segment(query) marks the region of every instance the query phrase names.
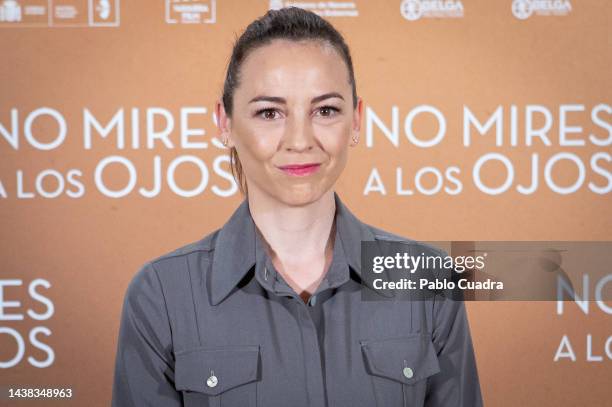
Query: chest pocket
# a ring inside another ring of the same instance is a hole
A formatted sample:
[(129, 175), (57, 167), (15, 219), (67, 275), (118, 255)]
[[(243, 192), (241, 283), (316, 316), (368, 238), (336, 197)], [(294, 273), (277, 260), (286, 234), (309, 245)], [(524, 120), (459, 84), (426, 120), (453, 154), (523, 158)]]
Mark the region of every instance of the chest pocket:
[(439, 372), (440, 370), (438, 359), (431, 339), (427, 335), (415, 334), (414, 335), (381, 339), (360, 341), (362, 353), (367, 373), (371, 376), (373, 389), (375, 394), (378, 406), (423, 406), (427, 388), (427, 378)]
[(183, 393), (185, 407), (209, 407), (236, 406), (253, 407), (257, 406), (257, 382), (260, 378), (260, 361), (259, 346), (235, 346), (211, 348), (200, 347), (183, 351), (176, 353), (175, 370), (175, 388)]

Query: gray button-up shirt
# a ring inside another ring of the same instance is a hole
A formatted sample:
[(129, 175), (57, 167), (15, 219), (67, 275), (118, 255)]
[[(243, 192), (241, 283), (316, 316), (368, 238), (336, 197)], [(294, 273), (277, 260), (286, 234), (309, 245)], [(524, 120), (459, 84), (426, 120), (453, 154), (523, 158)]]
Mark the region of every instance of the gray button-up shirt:
[(336, 210), (335, 219), (336, 229), (332, 263), (324, 278), (307, 303), (278, 274), (266, 252), (245, 200), (222, 228), (197, 241), (146, 263), (129, 284), (124, 301), (119, 334), (112, 399), (112, 406), (199, 406), (273, 407), (301, 406), (332, 407), (481, 406), (482, 402), (474, 354), (464, 303), (443, 298), (421, 301), (362, 301), (362, 288), (360, 257), (361, 241), (390, 240), (409, 240), (360, 222), (335, 195)]

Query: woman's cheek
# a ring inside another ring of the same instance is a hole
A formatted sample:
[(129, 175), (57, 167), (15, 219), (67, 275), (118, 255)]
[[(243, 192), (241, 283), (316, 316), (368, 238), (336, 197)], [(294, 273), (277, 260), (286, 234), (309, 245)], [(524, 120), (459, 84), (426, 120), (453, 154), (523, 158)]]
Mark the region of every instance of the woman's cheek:
[(255, 144), (255, 152), (256, 156), (260, 161), (264, 161), (268, 160), (272, 158), (276, 150), (276, 145), (269, 139), (263, 140), (263, 136), (262, 139)]
[(348, 149), (348, 138), (343, 134), (340, 135), (336, 133), (337, 134), (331, 134), (324, 138), (325, 142), (325, 149), (332, 155), (336, 156), (342, 154), (343, 150)]
[(242, 143), (244, 149), (248, 150), (248, 154), (254, 159), (259, 160), (263, 160), (266, 156), (268, 150), (270, 150), (269, 144), (269, 140), (265, 137), (258, 133), (251, 133), (242, 137)]

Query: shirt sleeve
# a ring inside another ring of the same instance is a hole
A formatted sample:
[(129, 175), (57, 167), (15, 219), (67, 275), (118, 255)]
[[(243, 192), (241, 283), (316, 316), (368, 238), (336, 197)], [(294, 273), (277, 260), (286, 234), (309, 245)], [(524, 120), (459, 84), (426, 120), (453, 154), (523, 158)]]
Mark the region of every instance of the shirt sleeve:
[(436, 349), (440, 366), (440, 372), (429, 378), (425, 407), (478, 407), (483, 405), (475, 357), (464, 302), (441, 296), (436, 296), (433, 305), (434, 326), (433, 333), (433, 342)]
[(174, 361), (172, 351), (172, 339), (167, 311), (160, 281), (156, 271), (150, 261), (138, 271), (129, 284), (124, 298), (119, 331), (112, 394), (112, 407), (161, 406), (167, 407), (182, 406), (181, 395), (174, 387)]

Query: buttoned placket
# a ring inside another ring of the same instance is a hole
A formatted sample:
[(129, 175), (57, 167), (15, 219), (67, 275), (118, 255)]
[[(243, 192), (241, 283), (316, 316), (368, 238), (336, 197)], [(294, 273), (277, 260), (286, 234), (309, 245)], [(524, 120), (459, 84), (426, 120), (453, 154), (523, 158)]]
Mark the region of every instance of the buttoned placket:
[(297, 328), (300, 332), (301, 348), (304, 363), (305, 375), (304, 374), (308, 406), (326, 406), (325, 393), (323, 379), (323, 368), (321, 364), (321, 351), (319, 346), (318, 335), (316, 328), (306, 305), (299, 295), (287, 285), (282, 283), (279, 279), (277, 272), (268, 257), (264, 255), (264, 258), (257, 261), (255, 272), (256, 278), (262, 287), (274, 295), (280, 296), (291, 297), (292, 304), (294, 304), (295, 316), (297, 320)]
[(322, 345), (319, 341), (319, 334), (310, 310), (315, 306), (322, 307), (322, 301), (318, 301), (319, 298), (327, 298), (330, 291), (348, 281), (349, 277), (349, 271), (339, 237), (338, 231), (336, 231), (332, 263), (326, 275), (310, 298), (307, 303), (289, 286), (275, 268), (263, 247), (260, 237), (256, 239), (256, 258), (255, 277), (262, 287), (274, 295), (288, 297), (292, 299), (300, 333), (305, 372), (305, 383), (309, 406), (327, 406), (327, 401), (324, 376), (324, 367), (322, 363)]

